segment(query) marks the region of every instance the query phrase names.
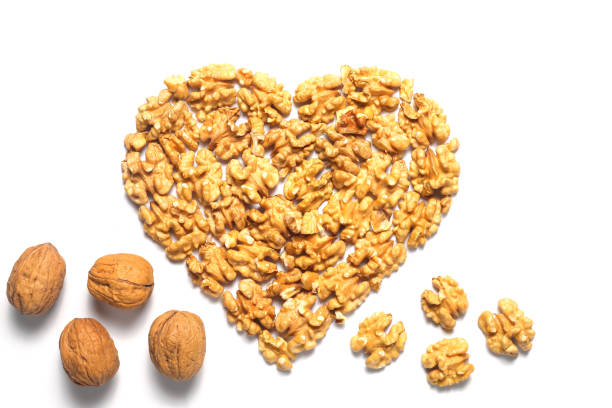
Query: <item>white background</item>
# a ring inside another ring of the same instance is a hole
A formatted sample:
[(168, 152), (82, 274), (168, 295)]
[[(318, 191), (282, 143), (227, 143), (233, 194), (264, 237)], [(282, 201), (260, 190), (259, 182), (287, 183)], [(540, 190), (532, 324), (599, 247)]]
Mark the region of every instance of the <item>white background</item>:
[[(611, 112), (610, 11), (602, 3), (580, 2), (481, 3), (377, 2), (227, 2), (201, 3), (103, 2), (97, 6), (80, 2), (4, 2), (0, 8), (2, 155), (2, 244), (0, 274), (4, 281), (24, 248), (50, 240), (67, 260), (66, 282), (58, 302), (45, 317), (21, 317), (4, 298), (0, 302), (1, 406), (292, 406), (529, 406), (538, 403), (606, 403), (610, 377), (610, 187)], [(209, 299), (190, 283), (184, 264), (169, 262), (162, 249), (144, 235), (135, 209), (123, 193), (120, 165), (124, 155), (123, 136), (134, 129), (136, 108), (162, 88), (164, 77), (222, 61), (272, 74), (292, 92), (298, 83), (311, 76), (339, 72), (341, 64), (377, 65), (416, 79), (415, 88), (436, 99), (447, 113), (453, 136), (460, 139), (461, 188), (437, 235), (421, 250), (409, 253), (406, 263), (350, 317), (344, 328), (332, 328), (314, 352), (298, 359), (291, 374), (283, 374), (264, 362), (254, 342), (227, 324), (220, 303)], [(427, 345), (448, 336), (423, 318), (418, 295), (440, 274), (452, 274), (467, 291), (471, 307), (451, 335), (466, 337), (475, 371), (467, 384), (442, 391), (429, 387), (419, 360)], [(204, 318), (207, 336), (207, 353), (203, 370), (189, 383), (174, 383), (157, 373), (148, 357), (147, 335), (152, 319), (169, 309), (191, 310)], [(70, 383), (59, 362), (58, 337), (66, 322), (76, 317), (94, 316), (108, 328), (118, 348), (121, 364), (117, 376), (100, 389), (81, 388)], [(98, 256), (129, 251), (146, 257), (155, 267), (155, 291), (143, 309), (123, 313), (94, 301), (86, 289), (87, 272)], [(498, 298), (513, 297), (534, 321), (537, 333), (531, 353), (510, 360), (489, 354), (475, 320), (483, 310), (495, 311)], [(405, 324), (408, 338), (403, 355), (380, 373), (365, 370), (364, 355), (353, 355), (348, 344), (362, 318), (383, 309)]]

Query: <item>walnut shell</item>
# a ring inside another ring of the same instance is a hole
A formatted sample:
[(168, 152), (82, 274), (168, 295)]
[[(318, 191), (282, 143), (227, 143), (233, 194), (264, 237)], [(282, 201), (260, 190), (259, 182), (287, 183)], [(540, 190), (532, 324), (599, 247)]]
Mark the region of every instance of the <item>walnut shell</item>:
[(14, 265), (7, 283), (7, 296), (10, 303), (21, 313), (25, 315), (41, 315), (51, 308), (57, 299), (62, 288), (65, 275), (66, 267), (64, 260), (53, 245), (48, 243), (27, 248)]
[(151, 360), (159, 371), (166, 376), (175, 380), (186, 380), (191, 378), (201, 369), (206, 351), (206, 342), (205, 329), (202, 321), (198, 315), (189, 312), (172, 310), (161, 315), (152, 323), (149, 334), (149, 349)]
[(131, 309), (140, 307), (147, 301), (151, 294), (154, 284), (152, 266), (142, 257), (130, 254), (114, 254), (104, 256), (98, 259), (89, 272), (87, 287), (90, 293), (99, 300), (121, 309)]
[(84, 386), (101, 386), (114, 376), (120, 366), (117, 350), (107, 330), (96, 320), (92, 318), (76, 318), (67, 324), (61, 334), (59, 344), (61, 358), (64, 369), (74, 383)]

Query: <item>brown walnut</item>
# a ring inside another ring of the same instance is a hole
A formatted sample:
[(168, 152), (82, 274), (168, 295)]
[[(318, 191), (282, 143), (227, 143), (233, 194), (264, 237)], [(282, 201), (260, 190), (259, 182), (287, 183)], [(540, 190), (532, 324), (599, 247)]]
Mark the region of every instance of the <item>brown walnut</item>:
[(21, 313), (25, 315), (40, 315), (45, 313), (56, 301), (63, 286), (66, 268), (65, 263), (55, 247), (50, 242), (26, 249), (14, 265), (7, 283), (7, 296), (10, 303)]
[(152, 266), (142, 257), (130, 254), (115, 254), (104, 256), (98, 259), (89, 272), (87, 287), (90, 293), (99, 300), (121, 309), (133, 309), (142, 306), (150, 297), (154, 284)]
[(170, 378), (178, 381), (187, 380), (195, 376), (202, 366), (206, 350), (206, 341), (205, 330), (202, 320), (195, 314), (183, 311), (171, 310), (159, 316), (152, 324), (149, 333), (149, 351), (151, 359), (158, 371)]
[(101, 386), (114, 376), (118, 369), (120, 364), (117, 350), (107, 330), (96, 320), (92, 318), (76, 318), (67, 324), (61, 334), (59, 344), (61, 358), (64, 369), (71, 380), (75, 383), (82, 386)]

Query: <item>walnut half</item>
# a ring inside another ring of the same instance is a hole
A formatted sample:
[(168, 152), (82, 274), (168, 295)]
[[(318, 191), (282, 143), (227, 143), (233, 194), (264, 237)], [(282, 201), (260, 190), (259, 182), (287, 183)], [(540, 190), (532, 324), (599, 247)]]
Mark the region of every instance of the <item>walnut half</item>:
[(452, 330), (457, 322), (453, 319), (467, 312), (468, 304), (467, 297), (463, 289), (458, 287), (458, 283), (449, 276), (441, 277), (432, 278), (432, 283), (434, 287), (438, 292), (437, 294), (429, 290), (425, 290), (421, 296), (421, 305), (428, 318), (432, 320), (435, 324), (439, 324), (444, 330)]
[(392, 321), (392, 315), (381, 312), (376, 312), (359, 324), (359, 333), (350, 340), (351, 348), (355, 353), (363, 350), (369, 355), (366, 361), (366, 366), (371, 369), (379, 369), (383, 368), (397, 358), (403, 350), (407, 338), (404, 327), (402, 322), (395, 323), (390, 329), (388, 333), (385, 332)]
[(532, 346), (531, 340), (535, 337), (535, 330), (532, 329), (533, 321), (525, 316), (523, 311), (519, 309), (516, 302), (507, 298), (499, 300), (498, 307), (502, 314), (493, 314), (488, 311), (483, 312), (478, 319), (478, 325), (487, 338), (487, 345), (490, 350), (497, 354), (503, 354), (515, 357), (519, 354), (517, 346), (524, 351), (529, 351)]
[(474, 369), (473, 365), (467, 362), (469, 355), (467, 352), (468, 348), (468, 344), (466, 340), (462, 338), (453, 338), (449, 339), (445, 339), (428, 347), (426, 353), (422, 355), (422, 363), (424, 367), (429, 370), (427, 377), (430, 384), (440, 387), (450, 386), (468, 379)]

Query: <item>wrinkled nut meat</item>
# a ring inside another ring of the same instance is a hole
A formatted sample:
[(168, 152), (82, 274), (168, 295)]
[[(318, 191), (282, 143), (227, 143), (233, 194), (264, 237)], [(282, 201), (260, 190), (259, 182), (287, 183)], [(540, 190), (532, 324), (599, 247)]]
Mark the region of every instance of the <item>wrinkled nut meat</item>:
[(463, 289), (459, 287), (457, 282), (449, 276), (441, 277), (432, 278), (433, 287), (439, 292), (437, 294), (430, 290), (425, 290), (421, 296), (421, 303), (423, 310), (428, 318), (432, 320), (435, 324), (439, 324), (444, 330), (451, 330), (456, 326), (455, 318), (463, 314), (467, 311), (468, 305), (467, 297)]
[(445, 339), (428, 347), (426, 353), (422, 355), (422, 364), (425, 369), (429, 370), (427, 374), (427, 379), (431, 385), (440, 387), (444, 387), (453, 385), (468, 379), (474, 369), (473, 365), (467, 362), (469, 357), (468, 350), (468, 344), (466, 340), (462, 338), (452, 338), (450, 339)]
[(206, 350), (206, 342), (205, 329), (201, 317), (189, 312), (172, 310), (160, 315), (152, 324), (149, 333), (149, 351), (151, 360), (160, 373), (176, 381), (187, 380), (196, 375), (203, 363)]
[[(313, 348), (326, 332), (331, 322), (341, 323), (406, 260), (407, 247), (421, 247), (438, 231), (443, 215), (447, 214), (458, 188), (459, 165), (455, 156), (459, 143), (451, 138), (446, 115), (436, 102), (414, 91), (414, 82), (388, 70), (372, 67), (354, 68), (342, 65), (339, 73), (312, 77), (299, 84), (293, 96), (271, 76), (226, 64), (212, 64), (193, 71), (189, 77), (173, 76), (164, 81), (166, 88), (137, 108), (136, 131), (125, 136), (126, 157), (121, 166), (126, 195), (135, 203), (146, 234), (162, 246), (171, 260), (184, 260), (193, 283), (210, 296), (221, 297), (228, 321), (250, 336), (258, 336), (260, 350), (265, 360), (287, 371), (301, 352)], [(386, 364), (388, 358), (373, 357), (371, 365)], [(230, 293), (226, 288), (239, 279), (237, 293)], [(299, 119), (288, 119), (294, 102)], [(311, 309), (319, 301), (321, 306)]]
[(478, 320), (478, 325), (487, 338), (487, 346), (493, 353), (506, 355), (514, 357), (518, 356), (518, 348), (526, 352), (530, 350), (532, 346), (531, 340), (535, 337), (535, 330), (532, 329), (533, 321), (525, 316), (523, 311), (519, 309), (516, 302), (507, 298), (499, 300), (498, 307), (501, 313), (496, 314), (486, 311), (481, 314)]
[(58, 297), (63, 286), (66, 268), (65, 263), (55, 247), (48, 243), (27, 248), (14, 265), (7, 283), (7, 299), (21, 314), (34, 316), (43, 314), (52, 307)]
[(115, 254), (104, 256), (98, 259), (90, 270), (87, 284), (89, 292), (99, 300), (121, 309), (133, 309), (142, 306), (149, 298), (154, 286), (152, 266), (142, 257), (130, 254)]
[(379, 369), (383, 368), (397, 358), (403, 350), (407, 338), (405, 330), (402, 322), (397, 322), (390, 328), (388, 334), (386, 331), (392, 321), (392, 315), (381, 312), (377, 312), (370, 316), (360, 323), (358, 334), (351, 339), (351, 348), (353, 352), (365, 351), (368, 355), (366, 362), (366, 366), (371, 369)]
[(112, 339), (107, 331), (97, 320), (90, 318), (76, 318), (67, 324), (61, 334), (59, 344), (61, 358), (64, 369), (71, 380), (75, 383), (82, 386), (101, 386), (114, 376), (120, 366), (117, 350)]

